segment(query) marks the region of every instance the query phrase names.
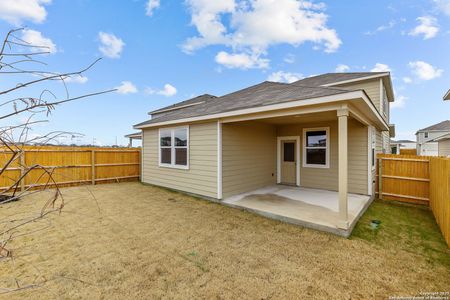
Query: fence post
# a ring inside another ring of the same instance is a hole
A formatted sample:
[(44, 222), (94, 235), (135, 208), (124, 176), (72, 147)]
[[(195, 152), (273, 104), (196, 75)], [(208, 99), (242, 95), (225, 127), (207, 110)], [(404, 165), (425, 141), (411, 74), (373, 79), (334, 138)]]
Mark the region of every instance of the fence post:
[(379, 174), (378, 181), (378, 189), (379, 199), (383, 200), (382, 179), (382, 158), (378, 158), (378, 176)]
[(95, 172), (95, 150), (91, 150), (91, 184), (94, 185), (95, 185), (95, 181), (96, 177)]
[(25, 189), (25, 180), (24, 176), (25, 172), (25, 150), (21, 150), (20, 157), (20, 176), (21, 178), (20, 183), (21, 191), (23, 192)]

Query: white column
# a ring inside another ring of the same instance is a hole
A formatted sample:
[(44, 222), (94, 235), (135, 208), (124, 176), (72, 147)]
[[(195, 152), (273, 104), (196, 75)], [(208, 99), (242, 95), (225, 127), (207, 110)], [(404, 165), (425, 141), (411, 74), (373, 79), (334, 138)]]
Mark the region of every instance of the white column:
[(338, 121), (338, 150), (339, 154), (338, 158), (339, 194), (339, 215), (341, 220), (341, 224), (343, 228), (348, 229), (348, 117), (349, 113), (347, 108), (342, 108), (337, 111)]

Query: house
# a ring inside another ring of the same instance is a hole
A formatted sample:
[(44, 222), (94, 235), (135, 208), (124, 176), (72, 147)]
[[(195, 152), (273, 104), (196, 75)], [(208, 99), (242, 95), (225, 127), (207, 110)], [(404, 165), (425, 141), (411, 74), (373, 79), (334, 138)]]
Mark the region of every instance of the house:
[(394, 154), (404, 154), (412, 154), (412, 152), (416, 153), (417, 146), (415, 141), (407, 140), (400, 140), (394, 141), (396, 140), (391, 140), (390, 143), (391, 149), (391, 153)]
[(123, 137), (130, 139), (129, 140), (128, 147), (133, 147), (133, 140), (138, 140), (138, 141), (142, 140), (142, 133), (140, 132), (133, 132), (135, 133), (128, 134)]
[(450, 100), (450, 88), (444, 96), (443, 99), (446, 100)]
[(359, 217), (374, 197), (376, 153), (390, 152), (389, 137), (394, 128), (389, 122), (389, 103), (395, 100), (389, 72), (365, 72), (361, 73), (329, 73), (300, 80), (289, 84), (266, 81), (222, 96), (215, 96), (206, 94), (150, 112), (151, 119), (138, 124), (133, 128), (142, 130), (143, 148), (142, 182), (197, 195), (232, 206), (250, 210), (263, 215), (348, 236)]
[[(440, 153), (446, 153), (445, 149), (447, 143), (442, 138), (450, 133), (450, 120), (446, 120), (428, 127), (421, 129), (416, 132), (417, 146), (417, 151), (418, 155), (432, 156), (445, 155)], [(441, 151), (439, 151), (439, 142), (441, 142)]]

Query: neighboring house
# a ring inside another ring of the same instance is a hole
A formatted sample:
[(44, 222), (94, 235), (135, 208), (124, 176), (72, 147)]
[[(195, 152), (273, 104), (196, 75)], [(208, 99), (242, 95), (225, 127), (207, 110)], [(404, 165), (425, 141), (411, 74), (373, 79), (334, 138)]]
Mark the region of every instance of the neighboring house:
[(446, 94), (445, 94), (443, 99), (446, 100), (450, 100), (450, 89), (449, 89)]
[[(376, 153), (389, 152), (389, 131), (394, 129), (389, 123), (389, 103), (395, 100), (389, 72), (368, 72), (363, 73), (329, 73), (300, 80), (289, 84), (266, 81), (219, 97), (206, 94), (151, 112), (151, 119), (133, 126), (143, 132), (143, 149), (142, 182), (178, 190), (221, 201), (230, 197), (275, 184), (283, 184), (323, 190), (337, 191), (335, 200), (339, 205), (339, 215), (344, 228), (348, 228), (348, 193), (367, 195), (367, 199), (374, 197)], [(319, 200), (312, 197), (312, 202)]]
[(400, 140), (396, 141), (392, 140), (390, 142), (391, 149), (391, 153), (394, 154), (401, 154), (401, 150), (412, 150), (412, 149), (416, 150), (417, 148), (416, 142), (415, 141), (407, 140)]
[(439, 144), (438, 139), (450, 133), (450, 120), (447, 120), (422, 129), (421, 129), (416, 132), (417, 146), (417, 151), (418, 155), (432, 156), (436, 156), (440, 155), (439, 152)]
[(441, 156), (450, 156), (450, 133), (436, 138), (432, 141), (437, 142), (438, 146), (438, 155)]
[(136, 133), (132, 133), (124, 136), (126, 137), (124, 138), (128, 138), (129, 140), (128, 147), (133, 147), (133, 140), (138, 140), (138, 141), (142, 140), (142, 133), (140, 132), (134, 132)]

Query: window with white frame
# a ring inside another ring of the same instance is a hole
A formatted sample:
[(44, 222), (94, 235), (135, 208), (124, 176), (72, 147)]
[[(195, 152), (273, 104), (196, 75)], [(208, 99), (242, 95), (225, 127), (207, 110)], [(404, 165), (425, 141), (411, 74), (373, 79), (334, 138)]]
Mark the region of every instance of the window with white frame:
[(189, 160), (188, 158), (189, 154), (189, 127), (176, 127), (178, 128), (159, 129), (159, 166), (187, 169)]
[(376, 155), (375, 151), (376, 147), (376, 131), (374, 127), (371, 127), (371, 135), (370, 133), (371, 141), (371, 161), (372, 169), (374, 169), (376, 164)]
[(303, 166), (306, 167), (329, 168), (329, 130), (328, 126), (323, 128), (316, 128), (304, 129), (303, 134)]

